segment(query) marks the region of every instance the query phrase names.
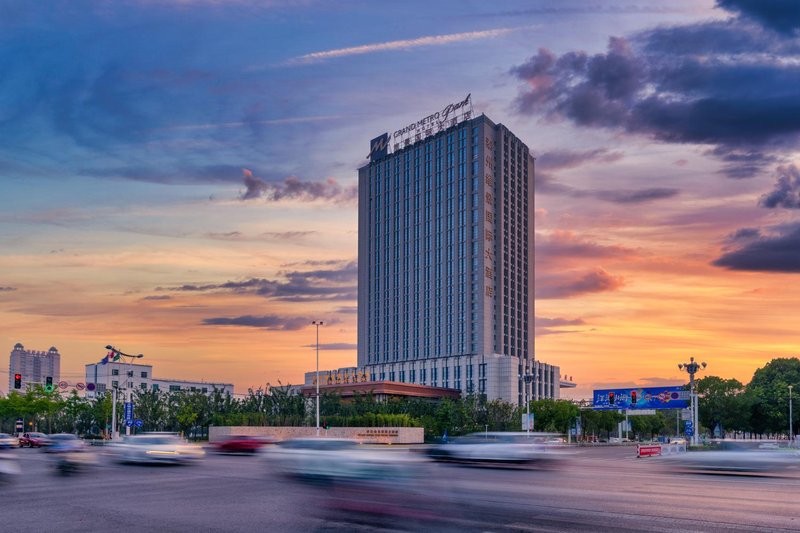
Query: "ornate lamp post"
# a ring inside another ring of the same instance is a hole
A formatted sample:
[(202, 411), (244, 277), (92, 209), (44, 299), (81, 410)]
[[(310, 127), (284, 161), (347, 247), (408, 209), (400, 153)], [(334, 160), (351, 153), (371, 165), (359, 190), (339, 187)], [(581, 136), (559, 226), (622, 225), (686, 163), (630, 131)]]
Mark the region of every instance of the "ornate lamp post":
[(684, 370), (689, 374), (690, 380), (690, 388), (691, 410), (693, 429), (692, 444), (696, 445), (699, 443), (698, 432), (698, 398), (695, 392), (695, 383), (694, 376), (701, 368), (705, 369), (707, 365), (704, 361), (700, 363), (695, 362), (694, 357), (690, 357), (690, 362), (678, 365), (679, 370)]

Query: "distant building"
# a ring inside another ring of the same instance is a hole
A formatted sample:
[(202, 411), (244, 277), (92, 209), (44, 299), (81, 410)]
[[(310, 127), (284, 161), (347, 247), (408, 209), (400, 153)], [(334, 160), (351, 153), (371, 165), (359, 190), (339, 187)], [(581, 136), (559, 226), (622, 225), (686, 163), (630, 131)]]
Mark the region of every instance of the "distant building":
[(37, 384), (44, 385), (47, 377), (51, 377), (55, 385), (60, 379), (60, 354), (55, 346), (46, 351), (26, 350), (21, 343), (17, 343), (11, 351), (9, 365), (9, 381), (8, 392), (14, 391), (14, 375), (18, 373), (22, 375), (22, 383), (21, 392), (27, 391), (28, 386)]
[(85, 364), (86, 374), (86, 383), (95, 383), (95, 392), (87, 392), (87, 397), (94, 397), (95, 393), (101, 394), (114, 388), (122, 390), (157, 390), (169, 392), (185, 391), (212, 394), (216, 389), (234, 395), (234, 384), (225, 383), (158, 378), (153, 376), (153, 365), (117, 362), (110, 362), (105, 364)]

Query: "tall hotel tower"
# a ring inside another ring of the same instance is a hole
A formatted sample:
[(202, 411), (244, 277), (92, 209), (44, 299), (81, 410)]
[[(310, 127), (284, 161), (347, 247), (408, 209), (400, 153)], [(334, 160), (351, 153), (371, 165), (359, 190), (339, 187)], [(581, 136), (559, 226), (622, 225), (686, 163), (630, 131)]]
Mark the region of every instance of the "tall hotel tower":
[(22, 375), (21, 388), (18, 392), (25, 393), (30, 385), (45, 385), (47, 377), (51, 377), (55, 385), (60, 381), (60, 354), (55, 346), (46, 351), (26, 350), (21, 343), (16, 343), (10, 354), (9, 361), (9, 381), (8, 392), (14, 391), (14, 376), (17, 372)]
[[(539, 371), (534, 363), (533, 228), (534, 160), (527, 146), (502, 124), (496, 124), (484, 115), (474, 117), (469, 97), (421, 120), (371, 141), (369, 163), (359, 170), (359, 228), (358, 367), (366, 370), (374, 381), (393, 381), (459, 389), (507, 401), (522, 402), (524, 380), (519, 377)], [(558, 376), (547, 376), (557, 390)]]

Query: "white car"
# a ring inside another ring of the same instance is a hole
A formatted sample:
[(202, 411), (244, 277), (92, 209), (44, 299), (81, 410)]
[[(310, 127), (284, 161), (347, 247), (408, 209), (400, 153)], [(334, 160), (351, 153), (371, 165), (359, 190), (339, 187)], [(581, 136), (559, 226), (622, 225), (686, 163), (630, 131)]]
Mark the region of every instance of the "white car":
[(18, 438), (6, 433), (0, 433), (0, 449), (6, 449), (15, 448), (19, 446), (19, 440)]
[(430, 448), (427, 453), (433, 460), (443, 462), (482, 464), (487, 465), (530, 465), (547, 466), (565, 457), (565, 446), (561, 444), (548, 443), (548, 439), (553, 437), (545, 434), (533, 434), (505, 432), (494, 432), (490, 433), (478, 433), (454, 439), (450, 442), (437, 445)]
[(142, 434), (123, 438), (122, 442), (110, 445), (117, 460), (126, 463), (189, 463), (198, 461), (205, 456), (205, 452), (200, 446), (189, 443), (174, 434)]
[(418, 473), (419, 468), (422, 463), (417, 457), (405, 451), (399, 452), (362, 445), (355, 439), (321, 438), (299, 438), (278, 442), (263, 453), (264, 459), (276, 473), (302, 479), (342, 483), (355, 482), (382, 482), (390, 479), (396, 482), (406, 482), (412, 480)]

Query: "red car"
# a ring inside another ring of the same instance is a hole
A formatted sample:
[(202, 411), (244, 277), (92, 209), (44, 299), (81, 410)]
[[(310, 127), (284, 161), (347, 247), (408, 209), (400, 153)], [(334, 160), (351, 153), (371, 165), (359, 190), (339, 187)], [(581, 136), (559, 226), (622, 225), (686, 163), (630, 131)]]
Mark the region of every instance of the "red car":
[(243, 435), (227, 436), (222, 440), (212, 444), (219, 453), (256, 453), (264, 446), (273, 442), (272, 440), (266, 438)]
[(27, 446), (32, 448), (37, 447), (47, 446), (51, 444), (49, 437), (45, 434), (36, 432), (28, 432), (23, 434), (19, 438), (19, 447)]

